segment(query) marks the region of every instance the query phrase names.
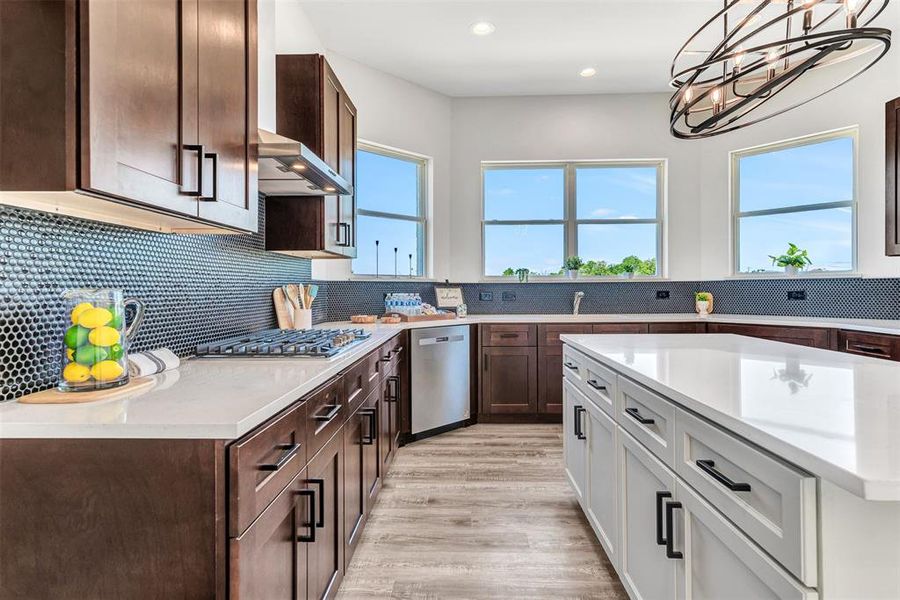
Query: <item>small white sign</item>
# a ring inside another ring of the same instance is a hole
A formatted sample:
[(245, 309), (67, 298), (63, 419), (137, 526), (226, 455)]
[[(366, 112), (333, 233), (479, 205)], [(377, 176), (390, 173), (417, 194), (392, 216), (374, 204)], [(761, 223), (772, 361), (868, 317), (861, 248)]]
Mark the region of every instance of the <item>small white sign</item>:
[(437, 302), (437, 308), (447, 308), (456, 309), (456, 307), (464, 303), (462, 289), (459, 287), (435, 287), (435, 290)]

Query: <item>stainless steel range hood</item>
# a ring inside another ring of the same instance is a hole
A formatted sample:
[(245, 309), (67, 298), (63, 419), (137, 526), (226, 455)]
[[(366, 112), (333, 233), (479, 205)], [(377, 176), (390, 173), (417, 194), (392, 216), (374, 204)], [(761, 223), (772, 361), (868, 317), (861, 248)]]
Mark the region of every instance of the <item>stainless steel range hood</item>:
[(258, 129), (259, 147), (258, 176), (259, 191), (267, 195), (289, 196), (294, 195), (353, 195), (353, 185), (338, 174), (326, 163), (302, 143), (266, 130)]

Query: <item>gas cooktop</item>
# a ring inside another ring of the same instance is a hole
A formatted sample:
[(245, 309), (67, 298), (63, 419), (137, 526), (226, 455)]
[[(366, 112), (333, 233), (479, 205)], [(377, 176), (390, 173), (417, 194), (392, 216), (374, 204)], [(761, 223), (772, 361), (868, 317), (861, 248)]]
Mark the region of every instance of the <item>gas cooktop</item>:
[(369, 338), (372, 334), (362, 329), (316, 329), (292, 330), (270, 329), (204, 344), (198, 345), (196, 351), (197, 357), (236, 357), (240, 358), (267, 357), (331, 358), (346, 350), (353, 345)]

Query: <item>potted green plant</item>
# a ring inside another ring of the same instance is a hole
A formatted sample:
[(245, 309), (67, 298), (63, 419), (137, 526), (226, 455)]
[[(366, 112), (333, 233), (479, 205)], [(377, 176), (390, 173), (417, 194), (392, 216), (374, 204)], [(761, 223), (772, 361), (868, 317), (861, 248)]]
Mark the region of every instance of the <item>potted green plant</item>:
[(634, 278), (636, 269), (635, 265), (629, 262), (622, 262), (622, 272), (620, 273), (620, 277), (630, 279)]
[(564, 260), (564, 268), (569, 279), (577, 279), (579, 271), (584, 264), (584, 262), (579, 256), (570, 256)]
[(695, 304), (699, 317), (707, 317), (709, 314), (711, 295), (707, 292), (697, 292), (695, 295)]
[(807, 266), (812, 264), (811, 260), (808, 256), (807, 250), (803, 249), (792, 243), (789, 243), (787, 253), (778, 256), (768, 255), (772, 260), (773, 265), (783, 267), (786, 274), (790, 276), (796, 276), (799, 272)]
[(530, 270), (527, 268), (519, 268), (515, 270), (516, 277), (517, 276), (520, 283), (527, 283), (529, 278)]

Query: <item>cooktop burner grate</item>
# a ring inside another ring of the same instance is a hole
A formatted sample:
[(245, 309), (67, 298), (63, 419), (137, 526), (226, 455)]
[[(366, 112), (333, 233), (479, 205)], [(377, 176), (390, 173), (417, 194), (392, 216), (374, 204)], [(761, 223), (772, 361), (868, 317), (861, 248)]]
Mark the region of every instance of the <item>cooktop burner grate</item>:
[(283, 357), (330, 358), (344, 351), (353, 345), (370, 337), (371, 333), (358, 329), (316, 329), (292, 330), (270, 329), (204, 344), (198, 345), (196, 351), (197, 357)]

